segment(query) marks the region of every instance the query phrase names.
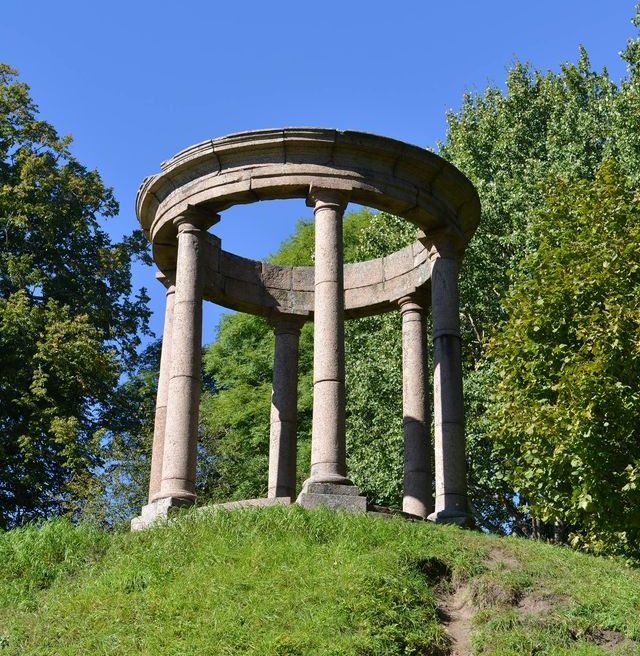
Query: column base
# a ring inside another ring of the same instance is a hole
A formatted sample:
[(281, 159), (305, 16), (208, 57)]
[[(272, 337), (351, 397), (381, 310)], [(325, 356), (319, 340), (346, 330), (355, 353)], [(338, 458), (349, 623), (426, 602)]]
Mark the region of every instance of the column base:
[(318, 474), (312, 474), (309, 478), (304, 481), (302, 491), (305, 491), (306, 487), (311, 484), (329, 484), (336, 485), (353, 486), (353, 482), (344, 475), (333, 473), (322, 473)]
[(447, 509), (433, 512), (426, 518), (430, 521), (440, 524), (453, 524), (462, 527), (471, 527), (473, 523), (471, 515), (463, 511), (454, 509), (446, 510)]
[(270, 499), (295, 498), (295, 489), (290, 488), (282, 486), (275, 489), (269, 489), (267, 494), (267, 498)]
[(433, 513), (433, 503), (430, 504), (425, 501), (412, 496), (404, 496), (402, 504), (402, 512), (407, 514), (425, 519)]
[(169, 518), (177, 509), (192, 506), (193, 502), (184, 499), (173, 497), (165, 497), (154, 501), (142, 507), (141, 515), (131, 520), (131, 531), (138, 531), (143, 530), (156, 523), (166, 522)]
[(307, 509), (312, 509), (321, 506), (334, 510), (353, 512), (367, 512), (367, 501), (366, 497), (360, 495), (359, 490), (357, 486), (351, 485), (339, 484), (328, 482), (313, 482), (309, 479), (304, 485), (302, 491), (297, 499), (297, 504)]

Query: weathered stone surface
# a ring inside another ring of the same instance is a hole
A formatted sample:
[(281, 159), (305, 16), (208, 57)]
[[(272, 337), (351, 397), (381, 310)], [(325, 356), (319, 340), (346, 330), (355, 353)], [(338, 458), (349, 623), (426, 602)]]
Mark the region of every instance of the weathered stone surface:
[(435, 512), (430, 518), (439, 522), (466, 523), (468, 514), (462, 380), (461, 348), (459, 326), (458, 291), (458, 272), (457, 253), (451, 242), (441, 240), (433, 243), (430, 253), (432, 288), (432, 321), (434, 352), (433, 374), (434, 378), (434, 427), (436, 487)]
[(344, 265), (344, 284), (345, 290), (367, 287), (377, 284), (382, 283), (384, 279), (384, 273), (383, 258)]
[(212, 504), (199, 508), (199, 511), (205, 512), (222, 510), (226, 511), (237, 510), (252, 508), (259, 508), (279, 506), (286, 506), (292, 504), (292, 498), (281, 496), (273, 498), (260, 498), (243, 500), (216, 504)]
[(293, 267), (292, 274), (292, 290), (301, 291), (314, 292), (314, 287), (315, 273), (313, 267)]
[(149, 489), (149, 502), (159, 492), (162, 478), (162, 474), (167, 406), (171, 368), (171, 351), (174, 308), (175, 286), (167, 277), (160, 273), (156, 277), (167, 287), (164, 328), (163, 334), (155, 413), (154, 428)]
[(413, 268), (413, 256), (412, 247), (409, 246), (387, 257), (383, 258), (384, 267), (384, 279), (389, 280), (401, 276), (409, 271)]
[[(219, 250), (219, 240), (208, 234), (208, 244), (205, 248), (205, 279), (203, 293), (204, 298), (234, 310), (243, 311), (268, 317), (274, 312), (308, 317), (314, 314), (314, 279), (315, 271), (313, 267), (281, 267), (242, 258)], [(371, 315), (395, 310), (399, 299), (421, 288), (428, 288), (430, 272), (427, 260), (427, 252), (421, 243), (399, 251), (402, 256), (392, 270), (385, 271), (385, 261), (394, 256), (344, 266), (345, 317), (350, 318)], [(154, 253), (167, 266), (175, 266), (176, 259), (171, 244), (155, 245)], [(412, 258), (414, 267), (408, 266)], [(420, 255), (412, 255), (414, 250)], [(392, 273), (400, 273), (393, 278)]]
[(360, 492), (357, 486), (346, 484), (339, 484), (328, 482), (307, 482), (304, 488), (304, 492), (311, 494), (328, 495), (342, 495), (359, 496)]
[(334, 481), (341, 476), (346, 483), (344, 365), (344, 303), (342, 217), (346, 204), (346, 198), (340, 193), (319, 189), (307, 201), (314, 205), (315, 227), (315, 296), (314, 319), (314, 374), (311, 467), (311, 476), (314, 481)]
[(271, 321), (274, 328), (275, 342), (270, 423), (269, 470), (268, 481), (268, 497), (295, 497), (296, 478), (297, 428), (298, 345), (302, 321), (296, 317), (286, 316), (276, 316)]
[(403, 511), (425, 519), (434, 509), (432, 486), (431, 461), (430, 417), (428, 409), (427, 365), (427, 351), (424, 321), (424, 299), (417, 297), (405, 297), (399, 302), (402, 319), (403, 375), (403, 416), (404, 444)]
[(136, 531), (143, 530), (156, 523), (166, 522), (177, 509), (191, 506), (190, 502), (180, 498), (164, 497), (148, 504), (142, 507), (141, 515), (131, 520), (131, 530)]
[[(238, 202), (250, 202), (260, 197), (279, 197), (267, 190), (272, 186), (283, 197), (303, 197), (311, 185), (320, 181), (328, 188), (352, 189), (352, 201), (401, 215), (409, 209), (416, 223), (428, 230), (437, 227), (442, 219), (434, 213), (433, 207), (465, 209), (463, 232), (471, 234), (479, 216), (475, 191), (467, 179), (436, 155), (423, 149), (379, 136), (317, 128), (286, 128), (242, 133), (204, 142), (188, 148), (188, 153), (180, 153), (166, 163), (163, 173), (148, 178), (138, 192), (137, 211), (142, 225), (155, 239), (186, 206), (205, 203), (219, 210)], [(158, 199), (163, 199), (159, 207), (153, 205)], [(190, 168), (195, 172), (184, 178)], [(174, 192), (178, 190), (185, 190), (182, 196)], [(173, 175), (179, 167), (180, 175)]]
[(407, 290), (404, 276), (401, 276), (385, 280), (384, 285), (384, 294), (389, 300), (400, 297), (405, 292), (413, 293), (416, 288)]
[(325, 484), (311, 483), (313, 484), (306, 484), (300, 495), (298, 496), (297, 503), (301, 506), (308, 509), (313, 509), (322, 506), (330, 509), (351, 512), (366, 512), (367, 508), (367, 502), (366, 497), (359, 495), (359, 489), (355, 486), (323, 483)]
[(280, 289), (289, 290), (292, 288), (292, 267), (282, 267), (266, 263), (262, 263), (262, 284), (267, 287), (271, 287)]
[(224, 272), (227, 277), (231, 277), (237, 280), (253, 284), (261, 287), (263, 279), (262, 277), (263, 265), (261, 262), (256, 261), (234, 255), (226, 251), (220, 252), (220, 270)]
[(225, 287), (224, 292), (226, 297), (239, 299), (241, 303), (257, 306), (264, 306), (267, 296), (263, 285), (249, 283), (235, 278), (227, 277), (225, 280)]
[(153, 500), (170, 497), (192, 502), (195, 498), (196, 455), (200, 382), (202, 323), (202, 294), (204, 266), (203, 246), (206, 242), (205, 232), (199, 225), (198, 217), (192, 218), (188, 213), (180, 222), (180, 234), (177, 266), (173, 329), (171, 351), (171, 374), (169, 382), (161, 485)]

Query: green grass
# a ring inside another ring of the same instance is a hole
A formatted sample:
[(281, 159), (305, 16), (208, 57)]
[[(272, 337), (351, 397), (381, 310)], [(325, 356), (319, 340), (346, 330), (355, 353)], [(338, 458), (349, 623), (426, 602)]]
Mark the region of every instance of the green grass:
[[(640, 654), (631, 640), (640, 640), (640, 573), (623, 565), (528, 541), (493, 538), (451, 527), (321, 511), (308, 512), (295, 507), (208, 513), (186, 512), (173, 524), (136, 534), (107, 532), (86, 525), (74, 527), (63, 520), (0, 534), (0, 656), (114, 654), (184, 655), (345, 656), (441, 655), (448, 653), (449, 640), (438, 614), (439, 595), (459, 585), (467, 586), (474, 603), (472, 643), (475, 654)], [(628, 643), (612, 644), (625, 635)]]

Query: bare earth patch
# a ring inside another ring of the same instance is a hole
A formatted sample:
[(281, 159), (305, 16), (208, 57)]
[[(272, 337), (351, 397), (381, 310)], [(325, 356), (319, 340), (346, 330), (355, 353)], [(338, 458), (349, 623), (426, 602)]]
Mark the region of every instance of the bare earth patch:
[[(451, 572), (445, 564), (436, 559), (428, 559), (420, 563), (420, 569), (433, 584), (448, 583), (439, 596), (439, 614), (450, 640), (449, 656), (471, 656), (472, 618), (477, 611), (484, 608), (515, 609), (523, 621), (539, 622), (555, 610), (570, 603), (570, 598), (561, 594), (554, 594), (544, 590), (524, 591), (516, 587), (510, 588), (506, 581), (497, 580), (492, 576), (482, 576), (463, 583), (451, 591)], [(572, 636), (575, 640), (586, 639), (612, 653), (620, 654), (635, 653), (636, 643), (618, 631), (594, 627), (585, 634)], [(520, 562), (500, 547), (495, 547), (489, 551), (485, 564), (490, 572), (501, 569), (512, 571), (521, 568)]]
[[(465, 583), (457, 587), (454, 591), (441, 595), (439, 607), (441, 620), (445, 626), (451, 641), (451, 647), (450, 656), (471, 656), (471, 641), (472, 619), (476, 609), (474, 603), (474, 592), (469, 584)], [(489, 569), (496, 569), (500, 567), (511, 569), (519, 566), (518, 561), (502, 549), (494, 548), (488, 554), (486, 564)]]
[(454, 592), (441, 597), (440, 611), (442, 620), (451, 640), (451, 656), (470, 656), (471, 652), (471, 620), (475, 611), (471, 599), (471, 591), (467, 585), (461, 585)]
[(588, 635), (589, 639), (598, 645), (609, 651), (617, 653), (627, 653), (619, 651), (625, 649), (631, 649), (637, 646), (635, 642), (628, 638), (622, 633), (614, 630), (598, 629), (597, 628), (591, 630)]
[(490, 550), (487, 558), (485, 562), (489, 569), (495, 569), (501, 566), (505, 567), (507, 569), (516, 569), (520, 567), (519, 561), (510, 554), (499, 547), (495, 547)]
[(524, 614), (533, 615), (546, 613), (561, 605), (567, 603), (568, 599), (564, 596), (548, 594), (531, 593), (527, 595), (522, 596), (517, 605), (519, 611)]

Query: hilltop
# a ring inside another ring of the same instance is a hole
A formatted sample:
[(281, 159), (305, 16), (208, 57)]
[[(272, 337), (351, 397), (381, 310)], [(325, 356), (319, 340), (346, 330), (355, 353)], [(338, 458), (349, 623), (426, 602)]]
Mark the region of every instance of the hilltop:
[(0, 533), (0, 652), (3, 656), (99, 654), (245, 655), (313, 656), (437, 655), (452, 654), (640, 654), (640, 573), (619, 563), (528, 540), (499, 538), (445, 526), (368, 516), (303, 510), (293, 507), (221, 512), (186, 512), (169, 525), (138, 533), (109, 531), (85, 524), (74, 526), (64, 520)]

